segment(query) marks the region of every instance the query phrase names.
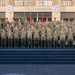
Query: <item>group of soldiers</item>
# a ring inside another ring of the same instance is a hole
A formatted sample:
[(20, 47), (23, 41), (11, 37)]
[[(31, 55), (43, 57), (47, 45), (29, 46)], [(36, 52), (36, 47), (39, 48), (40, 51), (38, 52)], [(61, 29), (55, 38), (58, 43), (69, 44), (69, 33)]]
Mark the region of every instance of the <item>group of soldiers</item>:
[(72, 48), (75, 44), (75, 20), (71, 22), (70, 20), (66, 21), (62, 20), (61, 21), (57, 21), (55, 17), (53, 21), (48, 21), (48, 19), (46, 19), (46, 20), (43, 24), (40, 19), (39, 22), (34, 22), (34, 19), (30, 24), (26, 18), (24, 19), (20, 19), (16, 22), (13, 18), (11, 22), (10, 23), (6, 17), (5, 22), (2, 23), (0, 20), (0, 47), (3, 48), (63, 48), (67, 47), (68, 48)]

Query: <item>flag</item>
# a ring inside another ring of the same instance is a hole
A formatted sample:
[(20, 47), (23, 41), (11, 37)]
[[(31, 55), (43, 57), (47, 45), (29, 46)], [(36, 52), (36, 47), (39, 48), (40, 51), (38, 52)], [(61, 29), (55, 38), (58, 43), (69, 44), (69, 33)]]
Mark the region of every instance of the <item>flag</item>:
[(44, 23), (44, 14), (42, 12), (42, 17), (41, 22)]
[(38, 11), (37, 13), (36, 22), (38, 22)]
[(30, 13), (30, 24), (32, 21), (32, 13)]

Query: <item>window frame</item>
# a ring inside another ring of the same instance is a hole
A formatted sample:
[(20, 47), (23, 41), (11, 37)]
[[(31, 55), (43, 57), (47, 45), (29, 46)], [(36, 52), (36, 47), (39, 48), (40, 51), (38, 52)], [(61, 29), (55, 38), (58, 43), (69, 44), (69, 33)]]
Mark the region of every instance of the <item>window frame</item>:
[[(61, 0), (61, 6), (65, 6), (63, 7), (68, 6), (73, 6), (72, 2), (74, 1), (71, 0)], [(70, 2), (71, 2), (71, 3), (70, 4)]]
[[(52, 5), (52, 0), (40, 0), (36, 0), (36, 6), (53, 6)], [(39, 4), (40, 1), (42, 1), (40, 2), (44, 1), (44, 3), (43, 4)], [(51, 1), (50, 5), (48, 3), (48, 1)], [(45, 4), (45, 1), (47, 1), (47, 5)]]
[[(14, 6), (25, 6), (30, 6), (30, 0), (27, 0), (26, 1), (28, 1), (28, 4), (26, 5), (25, 4), (25, 0), (20, 0), (14, 0)], [(15, 5), (18, 4), (19, 1), (21, 2), (22, 1), (23, 2), (22, 5), (21, 4), (19, 5)], [(16, 3), (15, 4), (15, 2), (16, 2)]]

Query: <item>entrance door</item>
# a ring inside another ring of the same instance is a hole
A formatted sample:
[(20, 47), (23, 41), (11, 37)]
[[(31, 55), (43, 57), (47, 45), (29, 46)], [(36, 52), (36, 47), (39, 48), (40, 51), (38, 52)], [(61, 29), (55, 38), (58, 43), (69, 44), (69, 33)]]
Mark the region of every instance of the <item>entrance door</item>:
[[(15, 11), (14, 16), (15, 19), (24, 18), (26, 17), (29, 22), (30, 16), (30, 12), (16, 12)], [(42, 12), (38, 12), (38, 20), (42, 18), (42, 13), (43, 13), (44, 17), (44, 19), (45, 21), (47, 17), (49, 21), (50, 21), (52, 17), (52, 13), (50, 12)], [(37, 19), (37, 12), (31, 12), (32, 16), (32, 20), (33, 18), (36, 23)]]

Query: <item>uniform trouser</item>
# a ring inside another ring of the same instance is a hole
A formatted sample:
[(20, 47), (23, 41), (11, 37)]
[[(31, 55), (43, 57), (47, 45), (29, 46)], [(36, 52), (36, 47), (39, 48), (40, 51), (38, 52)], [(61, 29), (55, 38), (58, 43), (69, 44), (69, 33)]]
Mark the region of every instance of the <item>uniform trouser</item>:
[(60, 46), (61, 48), (65, 47), (66, 43), (66, 41), (64, 40), (60, 40)]
[(24, 47), (25, 49), (26, 45), (26, 39), (25, 38), (21, 38), (21, 47), (23, 48)]
[(0, 48), (1, 46), (1, 36), (0, 38)]
[(10, 38), (8, 38), (8, 48), (12, 48), (13, 41), (12, 43), (13, 40)]
[(41, 38), (41, 48), (44, 47), (46, 47), (46, 39), (45, 38)]
[(1, 38), (1, 46), (2, 48), (6, 48), (6, 38)]
[(68, 40), (68, 46), (69, 48), (73, 47), (73, 41), (72, 40)]
[(40, 39), (36, 38), (34, 40), (34, 47), (39, 47), (39, 40)]
[(75, 46), (75, 36), (73, 36), (73, 43)]
[(31, 38), (27, 38), (27, 47), (29, 47), (27, 48), (32, 47), (32, 39)]
[(52, 47), (52, 39), (47, 39), (47, 46), (48, 48)]
[(58, 40), (54, 40), (54, 47), (57, 48), (58, 46)]
[(19, 39), (18, 38), (14, 38), (14, 47), (18, 47), (19, 41)]

